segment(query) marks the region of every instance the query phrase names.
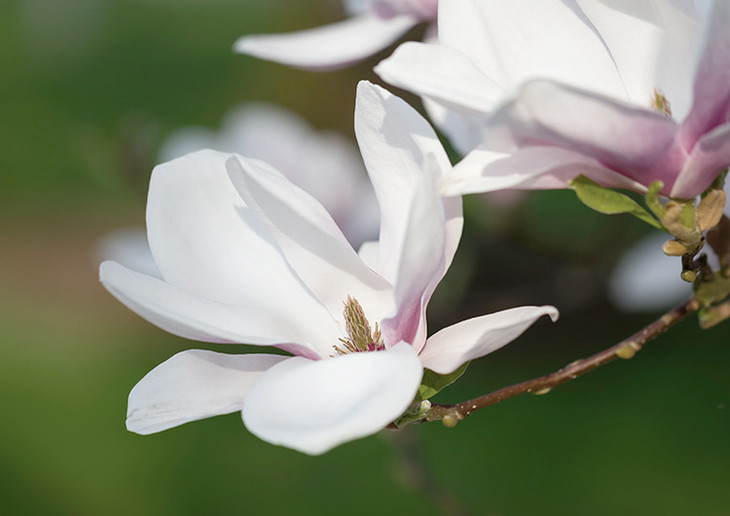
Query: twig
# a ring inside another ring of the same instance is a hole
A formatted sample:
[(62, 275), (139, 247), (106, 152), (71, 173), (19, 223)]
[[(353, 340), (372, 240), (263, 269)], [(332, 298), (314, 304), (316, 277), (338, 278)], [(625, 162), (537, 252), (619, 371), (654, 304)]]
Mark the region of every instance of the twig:
[(555, 372), (547, 375), (515, 384), (467, 401), (453, 405), (433, 404), (426, 416), (425, 421), (442, 420), (446, 426), (453, 426), (458, 422), (476, 411), (518, 395), (527, 393), (544, 394), (556, 387), (618, 358), (630, 359), (646, 344), (689, 315), (699, 310), (700, 302), (693, 298), (673, 309), (630, 337), (611, 347), (584, 359), (577, 360)]

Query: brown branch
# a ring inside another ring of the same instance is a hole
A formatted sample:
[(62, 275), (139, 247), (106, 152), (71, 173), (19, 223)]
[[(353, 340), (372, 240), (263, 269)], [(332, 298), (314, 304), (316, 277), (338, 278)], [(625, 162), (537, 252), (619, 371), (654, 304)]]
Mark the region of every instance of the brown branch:
[(458, 422), (476, 411), (518, 395), (527, 393), (544, 394), (556, 387), (618, 358), (630, 359), (646, 344), (689, 315), (699, 310), (700, 302), (693, 298), (673, 309), (630, 337), (611, 347), (584, 359), (577, 360), (555, 372), (547, 375), (515, 384), (467, 401), (453, 405), (433, 404), (426, 416), (425, 421), (442, 420), (446, 426), (453, 426)]

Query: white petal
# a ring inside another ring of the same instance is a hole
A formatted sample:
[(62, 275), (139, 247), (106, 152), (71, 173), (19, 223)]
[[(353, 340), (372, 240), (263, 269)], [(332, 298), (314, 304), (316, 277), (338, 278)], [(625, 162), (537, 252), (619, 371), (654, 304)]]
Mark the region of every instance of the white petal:
[(150, 250), (145, 230), (143, 228), (131, 227), (116, 230), (111, 232), (98, 241), (95, 247), (95, 255), (99, 262), (111, 260), (119, 263), (132, 270), (161, 279), (161, 275), (155, 263)]
[(453, 109), (449, 109), (434, 101), (427, 98), (423, 98), (423, 104), (429, 118), (440, 131), (445, 134), (452, 146), (463, 156), (484, 142), (485, 138), (485, 125), (486, 119), (482, 116), (471, 115)]
[(444, 46), (412, 42), (407, 42), (400, 45), (390, 57), (380, 62), (373, 70), (382, 78), (389, 83), (434, 100), (450, 108), (463, 111), (473, 115), (481, 115), (490, 112), (504, 95), (504, 90), (480, 70), (462, 53)]
[(422, 376), (422, 368), (417, 356), (408, 344), (402, 342), (386, 351), (348, 354), (325, 360), (316, 361), (294, 358), (272, 368), (249, 390), (244, 401), (243, 420), (248, 429), (263, 440), (314, 455), (323, 453), (345, 442), (369, 435), (382, 429), (402, 414), (413, 400)]
[(649, 106), (655, 88), (662, 92), (669, 100), (674, 118), (681, 121), (688, 112), (692, 95), (692, 81), (700, 37), (700, 19), (692, 0), (601, 0), (578, 0), (579, 5), (595, 27), (608, 48), (615, 62), (630, 99), (641, 107)]
[(427, 156), (432, 155), (439, 173), (443, 173), (451, 168), (447, 156), (434, 131), (420, 115), (403, 101), (381, 88), (365, 81), (359, 83), (356, 102), (355, 127), (358, 142), (380, 206), (381, 215), (380, 256), (377, 272), (393, 283), (400, 267), (402, 248), (409, 222), (409, 212), (413, 197), (423, 176)]
[(444, 178), (441, 191), (443, 195), (457, 195), (489, 192), (507, 189), (558, 189), (567, 187), (567, 182), (582, 174), (607, 187), (625, 188), (638, 191), (643, 190), (643, 186), (606, 168), (594, 159), (580, 154), (556, 147), (535, 146), (523, 148), (512, 154), (494, 152), (482, 146), (474, 150), (455, 166), (452, 173)]
[(320, 343), (328, 343), (339, 337), (339, 329), (327, 312), (311, 318), (294, 316), (302, 310), (275, 299), (270, 305), (274, 304), (275, 308), (257, 305), (233, 305), (216, 302), (180, 289), (163, 281), (128, 269), (115, 262), (103, 262), (100, 268), (100, 281), (113, 295), (134, 312), (163, 329), (176, 335), (195, 340), (224, 343), (242, 343), (268, 345), (290, 344), (284, 348), (305, 356), (316, 357), (320, 355), (310, 350)]
[(152, 370), (131, 390), (128, 401), (127, 430), (145, 435), (165, 430), (192, 421), (242, 410), (244, 396), (249, 388), (267, 369), (291, 357), (263, 354), (231, 355), (202, 350), (188, 350), (175, 355)]
[(466, 362), (493, 352), (509, 343), (520, 335), (541, 316), (548, 315), (555, 322), (558, 317), (558, 310), (551, 306), (524, 306), (466, 320), (441, 330), (429, 338), (420, 356), (423, 366), (440, 374), (446, 374), (452, 372)]
[(239, 38), (234, 45), (234, 51), (296, 67), (308, 69), (330, 69), (345, 66), (365, 58), (383, 49), (395, 41), (419, 21), (414, 17), (404, 15), (384, 19), (368, 13), (339, 22), (311, 29), (283, 34), (261, 35), (252, 35)]
[(569, 2), (522, 0), (497, 1), (461, 0), (441, 0), (439, 16), (439, 39), (442, 45), (462, 51), (493, 80), (507, 88), (535, 78), (551, 79), (626, 100), (626, 93), (612, 58), (601, 40), (576, 6), (570, 6)]
[(363, 263), (319, 202), (264, 163), (235, 156), (227, 162), (231, 180), (246, 203), (257, 216), (268, 225), (290, 264), (317, 298), (329, 308), (334, 317), (338, 317), (348, 296), (354, 296), (365, 307), (369, 317), (378, 320), (393, 307), (391, 286)]
[(721, 124), (730, 122), (730, 52), (730, 32), (727, 27), (730, 22), (730, 2), (723, 0), (714, 0), (703, 30), (703, 38), (698, 65), (694, 79), (693, 103), (689, 114), (682, 125), (683, 143), (689, 148), (704, 134)]
[(377, 268), (377, 264), (379, 256), (379, 243), (376, 241), (369, 241), (363, 243), (360, 247), (358, 251), (358, 255), (363, 262), (369, 267), (374, 270)]
[(222, 303), (247, 306), (259, 304), (272, 309), (280, 308), (283, 301), (306, 312), (317, 311), (318, 302), (307, 290), (289, 266), (277, 243), (266, 227), (245, 205), (229, 178), (224, 163), (231, 155), (210, 151), (201, 151), (156, 167), (151, 178), (147, 209), (148, 237), (153, 256), (165, 281), (188, 291)]
[(691, 285), (680, 278), (681, 268), (680, 258), (666, 256), (662, 251), (662, 246), (670, 237), (664, 233), (655, 233), (643, 239), (625, 253), (612, 271), (609, 280), (609, 295), (615, 305), (625, 311), (653, 311), (669, 308), (689, 298), (692, 293)]
[(597, 160), (603, 165), (646, 186), (658, 178), (664, 181), (666, 194), (676, 178), (678, 163), (685, 158), (685, 150), (676, 146), (677, 125), (672, 119), (648, 109), (638, 108), (624, 102), (615, 101), (607, 97), (554, 82), (538, 80), (525, 84), (514, 99), (502, 106), (489, 121), (490, 126), (486, 139), (492, 149), (510, 152), (517, 146), (553, 146), (563, 148)]
[(448, 268), (453, 253), (449, 252), (447, 258), (447, 222), (453, 232), (461, 236), (461, 213), (460, 198), (446, 199), (452, 210), (452, 219), (445, 222), (442, 201), (437, 191), (437, 180), (440, 176), (436, 169), (436, 164), (428, 156), (424, 169), (411, 202), (404, 239), (399, 250), (400, 261), (394, 285), (397, 305), (397, 311), (392, 317), (381, 322), (387, 343), (402, 340), (412, 343), (418, 353), (426, 338), (425, 312), (427, 304), (432, 294)]
[(718, 175), (730, 165), (730, 123), (726, 123), (715, 128), (703, 136), (698, 140), (684, 164), (672, 188), (670, 196), (678, 198), (689, 199), (701, 194), (712, 182)]

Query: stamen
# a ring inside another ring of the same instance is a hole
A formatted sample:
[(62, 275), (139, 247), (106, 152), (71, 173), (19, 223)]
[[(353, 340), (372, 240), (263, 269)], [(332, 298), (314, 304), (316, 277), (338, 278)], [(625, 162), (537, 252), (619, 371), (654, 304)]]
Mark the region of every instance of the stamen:
[(664, 114), (670, 118), (672, 117), (671, 107), (670, 103), (662, 91), (656, 88), (655, 87), (651, 101), (651, 105), (652, 109)]
[(344, 316), (348, 337), (339, 339), (343, 345), (344, 349), (337, 345), (332, 346), (338, 354), (344, 354), (356, 352), (378, 351), (386, 348), (382, 340), (382, 334), (377, 322), (373, 331), (365, 315), (364, 311), (358, 301), (349, 295), (344, 304), (343, 316)]

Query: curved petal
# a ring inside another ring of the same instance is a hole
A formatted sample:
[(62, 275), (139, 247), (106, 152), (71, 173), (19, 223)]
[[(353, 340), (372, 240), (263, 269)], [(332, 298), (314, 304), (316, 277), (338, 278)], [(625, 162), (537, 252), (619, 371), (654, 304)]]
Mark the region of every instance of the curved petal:
[[(227, 164), (231, 180), (246, 204), (269, 228), (287, 258), (288, 262), (318, 299), (327, 306), (334, 317), (339, 318), (345, 300), (350, 296), (357, 298), (362, 305), (366, 307), (369, 317), (378, 320), (393, 307), (391, 285), (371, 271), (360, 259), (329, 215), (319, 202), (264, 163), (239, 157), (232, 157)], [(377, 306), (381, 313), (372, 313)]]
[(607, 187), (623, 188), (640, 191), (645, 189), (642, 185), (610, 170), (594, 159), (577, 153), (556, 147), (533, 146), (523, 148), (512, 154), (490, 151), (485, 145), (474, 150), (455, 166), (453, 172), (444, 178), (441, 189), (442, 195), (460, 195), (472, 193), (483, 193), (506, 189), (559, 189), (567, 187), (567, 182), (582, 174)]
[[(452, 236), (460, 236), (463, 222), (460, 198), (442, 199), (437, 192), (439, 174), (434, 160), (427, 156), (425, 166), (410, 206), (405, 234), (399, 251), (400, 262), (394, 286), (397, 306), (397, 311), (393, 316), (382, 321), (382, 328), (387, 342), (397, 342), (401, 340), (412, 343), (417, 352), (421, 349), (426, 337), (426, 325), (425, 310), (432, 294), (448, 268), (458, 240), (453, 243), (453, 250), (445, 248), (452, 243), (447, 241), (449, 230)], [(444, 214), (452, 218), (444, 221)]]
[(425, 172), (426, 156), (432, 155), (440, 175), (451, 168), (449, 160), (433, 129), (416, 111), (403, 101), (385, 90), (366, 81), (361, 81), (358, 86), (355, 116), (355, 129), (358, 142), (380, 206), (381, 215), (380, 254), (377, 272), (393, 284), (401, 264), (402, 245), (408, 230), (410, 205)]
[(626, 94), (613, 60), (605, 46), (574, 2), (558, 1), (535, 2), (530, 0), (490, 1), (474, 0), (441, 0), (439, 7), (439, 40), (441, 44), (462, 51), (493, 80), (507, 89), (529, 80), (540, 78), (551, 79), (621, 99), (626, 99)]
[(234, 412), (242, 409), (244, 395), (253, 383), (267, 370), (291, 357), (262, 354), (232, 355), (202, 350), (188, 350), (177, 354), (156, 367), (137, 383), (129, 395), (126, 427), (133, 432), (145, 435), (165, 430), (192, 421)]
[(161, 275), (155, 263), (150, 250), (145, 230), (137, 227), (131, 227), (115, 230), (106, 235), (95, 244), (95, 254), (99, 261), (115, 261), (132, 270), (160, 279)]
[(555, 322), (558, 317), (558, 310), (551, 306), (524, 306), (466, 320), (443, 329), (430, 337), (419, 356), (424, 367), (440, 374), (449, 374), (466, 362), (493, 352), (509, 343), (520, 335), (541, 316), (548, 315)]
[(304, 286), (288, 264), (281, 250), (268, 229), (244, 203), (228, 177), (225, 162), (231, 155), (212, 151), (200, 151), (158, 166), (154, 169), (150, 184), (147, 208), (147, 225), (150, 247), (156, 263), (165, 281), (186, 291), (226, 304), (280, 308), (282, 300), (307, 311), (319, 303)]
[(248, 392), (244, 400), (243, 421), (251, 432), (267, 442), (285, 446), (313, 455), (321, 454), (345, 442), (369, 435), (382, 429), (402, 414), (413, 400), (419, 386), (422, 375), (422, 368), (417, 356), (409, 344), (401, 343), (385, 351), (354, 353), (315, 362), (300, 358), (288, 360), (270, 369)]
[(730, 32), (727, 27), (730, 23), (730, 3), (725, 0), (714, 0), (707, 19), (702, 50), (694, 81), (693, 103), (690, 112), (682, 125), (681, 131), (683, 144), (690, 148), (701, 136), (718, 125), (726, 123), (730, 114)]
[(490, 112), (503, 97), (505, 91), (480, 70), (462, 53), (444, 46), (413, 42), (407, 42), (400, 45), (391, 56), (379, 63), (374, 70), (382, 79), (391, 84), (436, 101), (448, 107), (474, 115), (482, 115)]
[(495, 113), (491, 120), (487, 140), (495, 150), (512, 151), (515, 143), (519, 146), (543, 145), (560, 147), (590, 157), (640, 183), (646, 185), (657, 179), (663, 180), (667, 194), (686, 156), (684, 150), (674, 145), (678, 125), (670, 118), (646, 109), (638, 109), (596, 94), (549, 81), (533, 81), (523, 86), (515, 99), (507, 103)]
[(722, 171), (730, 166), (730, 124), (724, 124), (703, 136), (696, 144), (684, 165), (671, 191), (670, 196), (678, 198), (692, 198), (703, 192)]
[[(296, 307), (284, 305), (277, 299), (271, 300), (274, 308), (257, 305), (234, 305), (219, 303), (185, 291), (160, 280), (128, 269), (117, 263), (108, 261), (100, 265), (100, 280), (107, 290), (134, 312), (166, 331), (188, 339), (221, 343), (242, 343), (264, 345), (290, 344), (285, 348), (300, 355), (315, 358), (321, 356), (312, 350), (324, 345), (325, 357), (328, 352), (327, 343), (335, 341), (341, 335), (338, 326), (324, 309), (318, 313), (308, 307)], [(305, 312), (303, 317), (295, 317), (296, 312)]]
[(298, 68), (327, 70), (342, 67), (365, 58), (383, 49), (399, 38), (419, 21), (416, 17), (404, 15), (383, 19), (369, 12), (337, 23), (306, 30), (281, 34), (243, 36), (234, 43), (234, 51)]
[(613, 269), (609, 278), (608, 289), (609, 297), (617, 307), (627, 312), (644, 311), (656, 311), (671, 307), (688, 298), (692, 293), (691, 285), (680, 278), (681, 264), (679, 257), (669, 257), (662, 252), (662, 246), (670, 237), (665, 233), (655, 233), (640, 241), (625, 254)]
[(691, 84), (700, 38), (700, 17), (695, 8), (693, 0), (664, 0), (660, 1), (612, 0), (608, 1), (578, 0), (578, 4), (594, 26), (609, 50), (631, 101), (640, 107), (649, 106), (655, 89), (661, 91), (669, 100), (674, 118), (681, 121), (686, 116), (692, 99)]

